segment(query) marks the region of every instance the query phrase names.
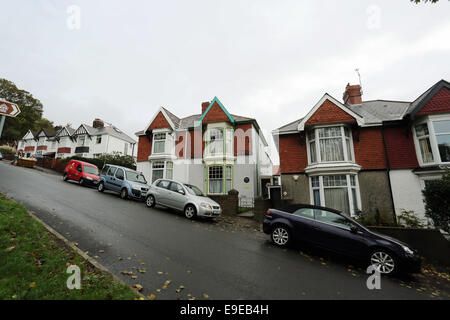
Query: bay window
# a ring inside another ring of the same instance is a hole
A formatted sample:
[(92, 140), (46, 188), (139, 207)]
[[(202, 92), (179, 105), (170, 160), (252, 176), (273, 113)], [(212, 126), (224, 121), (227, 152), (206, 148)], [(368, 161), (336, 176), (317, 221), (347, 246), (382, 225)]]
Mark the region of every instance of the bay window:
[(208, 180), (208, 194), (227, 194), (233, 187), (233, 167), (230, 165), (219, 165), (215, 166), (209, 166), (207, 174)]
[(415, 126), (416, 136), (418, 140), (423, 163), (427, 163), (432, 162), (434, 161), (431, 147), (430, 140), (429, 132), (427, 123), (422, 124)]
[(450, 162), (450, 120), (444, 120), (442, 121), (433, 121), (433, 123), (439, 154), (442, 162)]
[(206, 153), (209, 155), (233, 154), (233, 144), (234, 134), (233, 129), (229, 128), (212, 128), (207, 130), (206, 137), (205, 142), (206, 140)]
[(325, 127), (313, 129), (307, 133), (308, 143), (308, 150), (310, 164), (325, 162), (353, 162), (353, 156), (351, 138), (350, 129), (344, 126), (335, 126), (333, 127)]
[(342, 211), (344, 214), (353, 215), (360, 209), (359, 202), (359, 193), (356, 174), (340, 174), (338, 175), (332, 175), (314, 176), (310, 178), (311, 182), (311, 203), (315, 205), (324, 206)]
[(165, 153), (166, 135), (166, 133), (155, 133), (153, 137), (153, 154), (158, 154)]
[(450, 163), (450, 116), (440, 116), (429, 116), (424, 122), (414, 125), (414, 135), (418, 157), (422, 165), (433, 165), (443, 163)]
[(152, 164), (152, 183), (158, 179), (172, 179), (173, 177), (173, 162), (169, 161), (153, 161)]

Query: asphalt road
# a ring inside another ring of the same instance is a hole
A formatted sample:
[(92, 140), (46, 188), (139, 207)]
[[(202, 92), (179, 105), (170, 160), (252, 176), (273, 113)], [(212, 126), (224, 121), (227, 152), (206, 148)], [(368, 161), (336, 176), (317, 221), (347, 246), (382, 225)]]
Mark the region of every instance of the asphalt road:
[[(240, 228), (209, 221), (190, 221), (176, 213), (161, 209), (149, 209), (141, 202), (122, 200), (114, 193), (99, 193), (95, 189), (82, 187), (72, 182), (63, 182), (61, 177), (31, 169), (16, 167), (0, 161), (0, 192), (22, 203), (44, 221), (70, 240), (78, 243), (78, 247), (89, 254), (114, 273), (131, 285), (138, 284), (143, 286), (143, 295), (156, 294), (157, 299), (242, 299), (425, 299), (430, 296), (401, 285), (399, 279), (383, 278), (381, 282), (382, 290), (368, 290), (366, 285), (367, 275), (361, 270), (349, 267), (348, 263), (338, 260), (322, 260), (302, 253), (297, 249), (282, 250), (273, 246), (266, 235), (252, 229)], [(121, 271), (132, 271), (138, 278), (133, 280), (130, 275), (122, 275)], [(166, 289), (162, 288), (167, 280), (171, 280)], [(185, 288), (178, 292), (181, 285)]]

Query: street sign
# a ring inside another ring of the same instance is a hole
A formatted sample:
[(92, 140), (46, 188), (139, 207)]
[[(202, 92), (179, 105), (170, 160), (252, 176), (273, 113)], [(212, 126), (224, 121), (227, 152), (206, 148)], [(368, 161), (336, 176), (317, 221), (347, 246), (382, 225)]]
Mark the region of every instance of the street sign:
[(15, 117), (21, 112), (19, 108), (16, 104), (9, 102), (0, 99), (0, 116), (6, 116)]
[(1, 99), (0, 100), (0, 138), (2, 133), (5, 121), (5, 117), (7, 116), (12, 117), (16, 117), (20, 112), (19, 106), (15, 104)]

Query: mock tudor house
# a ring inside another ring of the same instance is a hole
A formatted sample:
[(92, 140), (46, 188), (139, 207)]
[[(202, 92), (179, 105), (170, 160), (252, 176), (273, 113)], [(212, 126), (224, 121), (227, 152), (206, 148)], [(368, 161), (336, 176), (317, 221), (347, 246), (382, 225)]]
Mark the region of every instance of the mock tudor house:
[(115, 126), (111, 125), (105, 126), (103, 121), (99, 119), (95, 119), (92, 126), (81, 124), (77, 129), (73, 129), (68, 125), (59, 129), (55, 132), (47, 129), (42, 129), (36, 134), (30, 131), (19, 141), (18, 151), (24, 153), (28, 156), (59, 158), (67, 158), (75, 155), (90, 158), (95, 158), (105, 154), (111, 154), (115, 152), (136, 157), (137, 152), (136, 141)]
[(440, 179), (445, 171), (450, 165), (450, 83), (442, 79), (412, 102), (379, 100), (369, 101), (362, 101), (362, 94), (360, 85), (346, 85), (342, 103), (327, 93), (322, 97), (305, 117), (292, 122), (272, 132), (279, 153), (282, 195), (285, 199), (331, 207), (353, 216), (358, 211), (373, 213), (377, 211), (399, 215), (404, 210), (411, 210), (426, 223), (422, 191), (427, 181), (433, 179)]
[(230, 114), (216, 96), (212, 101), (202, 103), (201, 113), (182, 118), (177, 117), (165, 108), (161, 107), (143, 130), (136, 133), (139, 138), (137, 161), (137, 170), (142, 172), (151, 183), (159, 178), (175, 179), (195, 185), (202, 189), (205, 194), (214, 195), (226, 194), (232, 189), (238, 190), (241, 200), (245, 198), (249, 200), (264, 193), (265, 185), (272, 182), (272, 163), (266, 151), (268, 145), (256, 119)]

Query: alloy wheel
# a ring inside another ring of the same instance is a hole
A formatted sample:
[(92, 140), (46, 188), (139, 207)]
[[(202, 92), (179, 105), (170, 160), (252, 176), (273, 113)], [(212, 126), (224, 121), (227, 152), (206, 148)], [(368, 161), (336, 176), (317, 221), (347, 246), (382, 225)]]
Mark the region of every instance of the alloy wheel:
[(120, 195), (122, 199), (126, 199), (127, 197), (127, 193), (126, 189), (122, 189), (122, 190), (120, 194)]
[(289, 232), (283, 227), (278, 227), (274, 229), (272, 233), (272, 239), (274, 242), (276, 244), (280, 246), (285, 246), (289, 241)]
[(372, 266), (373, 266), (377, 269), (376, 270), (383, 274), (389, 274), (393, 272), (395, 268), (395, 262), (393, 258), (387, 253), (383, 251), (377, 251), (372, 254), (370, 261)]
[(195, 208), (192, 206), (190, 205), (185, 208), (185, 214), (186, 218), (191, 219), (195, 216)]
[(154, 197), (150, 195), (150, 196), (147, 197), (146, 201), (146, 205), (149, 207), (153, 207), (155, 203), (155, 201)]
[(104, 186), (103, 182), (100, 182), (98, 186), (98, 190), (99, 192), (103, 192), (104, 190)]

